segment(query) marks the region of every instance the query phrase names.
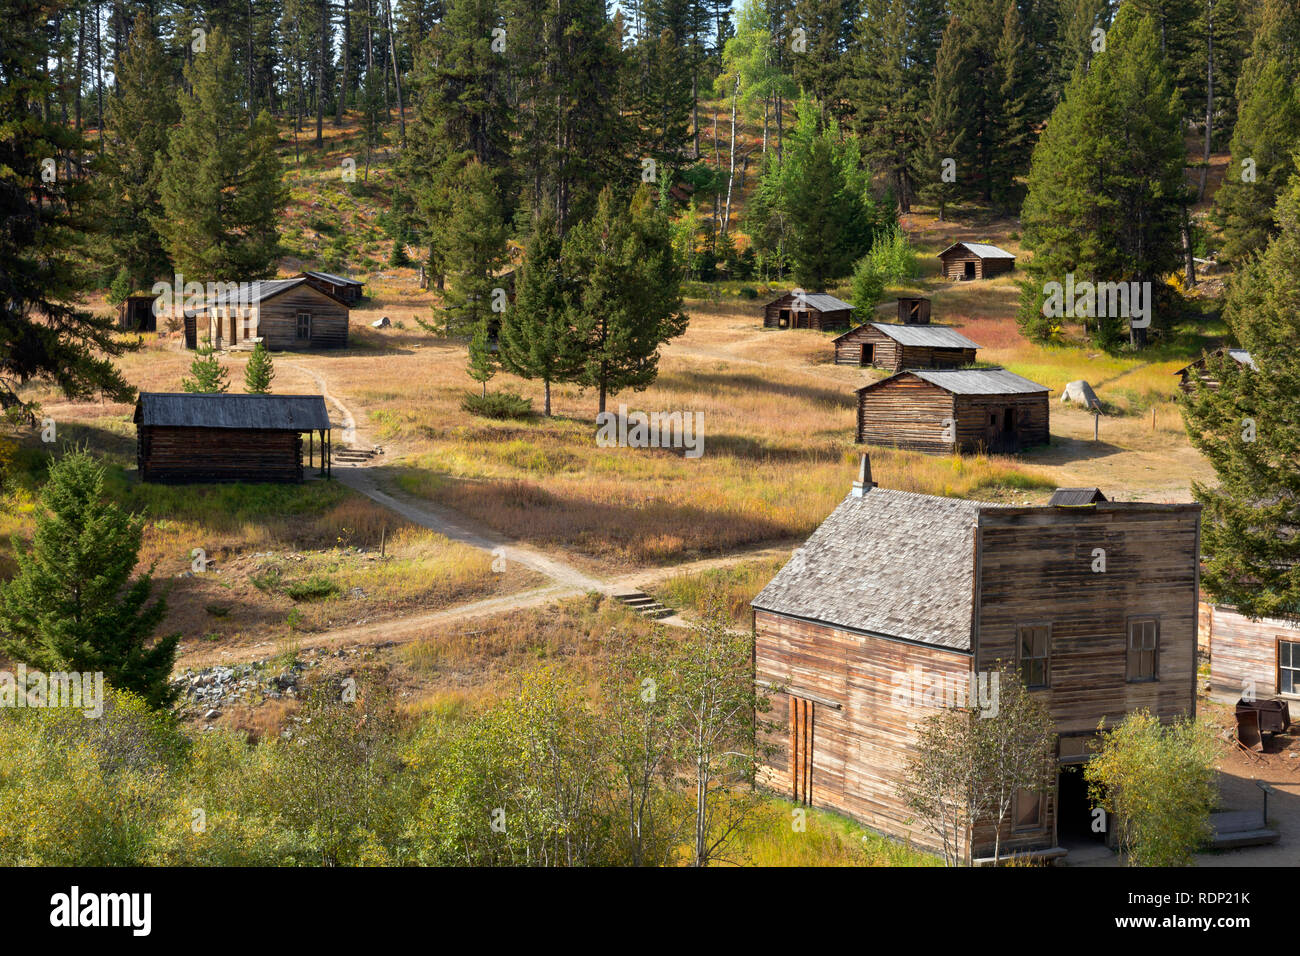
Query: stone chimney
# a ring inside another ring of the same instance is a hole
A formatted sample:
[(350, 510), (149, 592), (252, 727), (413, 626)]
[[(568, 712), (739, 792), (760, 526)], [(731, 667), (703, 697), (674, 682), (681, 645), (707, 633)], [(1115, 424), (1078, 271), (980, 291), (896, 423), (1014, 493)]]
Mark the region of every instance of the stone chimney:
[(855, 497), (862, 497), (872, 488), (876, 487), (876, 483), (872, 479), (869, 455), (864, 452), (861, 456), (857, 477), (851, 488), (851, 495)]

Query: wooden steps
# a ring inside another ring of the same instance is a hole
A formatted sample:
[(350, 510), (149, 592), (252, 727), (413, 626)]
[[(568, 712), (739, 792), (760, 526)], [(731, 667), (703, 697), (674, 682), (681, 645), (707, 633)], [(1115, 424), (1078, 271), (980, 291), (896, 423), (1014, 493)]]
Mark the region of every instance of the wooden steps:
[(614, 598), (645, 617), (659, 619), (672, 616), (676, 613), (673, 609), (666, 607), (641, 591), (629, 591), (612, 595)]
[(364, 464), (374, 459), (377, 452), (373, 449), (349, 448), (339, 448), (332, 451), (332, 461), (341, 464)]

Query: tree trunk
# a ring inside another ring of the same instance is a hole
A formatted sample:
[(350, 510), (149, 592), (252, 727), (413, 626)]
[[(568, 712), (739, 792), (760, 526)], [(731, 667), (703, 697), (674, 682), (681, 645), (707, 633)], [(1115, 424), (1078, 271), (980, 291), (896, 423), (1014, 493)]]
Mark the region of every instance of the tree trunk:
[(1213, 40), (1214, 30), (1213, 13), (1215, 0), (1207, 0), (1207, 80), (1204, 151), (1203, 155), (1204, 163), (1201, 170), (1198, 201), (1203, 200), (1207, 189), (1208, 173), (1212, 150), (1214, 67), (1214, 45)]
[(328, 17), (328, 0), (320, 0), (320, 41), (317, 68), (316, 97), (316, 133), (315, 140), (317, 148), (323, 148), (324, 81), (326, 62), (326, 52), (329, 40)]
[(349, 50), (350, 52), (351, 33), (350, 29), (351, 19), (349, 0), (342, 0), (343, 35), (342, 52), (342, 72), (339, 96), (336, 109), (335, 125), (340, 126), (343, 120), (345, 103), (347, 97), (350, 62)]
[(547, 378), (544, 382), (544, 413), (546, 417), (551, 417), (552, 413), (551, 396), (551, 382)]
[(403, 148), (405, 145), (405, 125), (399, 67), (396, 59), (395, 42), (392, 25), (391, 0), (384, 0), (386, 13), (390, 56), (393, 67), (393, 72), (395, 92), (399, 114), (399, 143)]
[(733, 184), (735, 177), (735, 148), (737, 104), (740, 82), (739, 75), (737, 75), (733, 89), (731, 115), (731, 128), (728, 187), (727, 188), (725, 212), (723, 222), (723, 234), (728, 233), (729, 226), (733, 189)]

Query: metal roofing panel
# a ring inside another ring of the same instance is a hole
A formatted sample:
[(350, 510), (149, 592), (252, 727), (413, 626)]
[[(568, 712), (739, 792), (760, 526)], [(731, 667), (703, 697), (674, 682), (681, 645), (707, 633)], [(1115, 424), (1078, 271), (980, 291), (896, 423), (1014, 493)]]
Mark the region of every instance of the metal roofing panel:
[(912, 325), (877, 323), (870, 323), (872, 327), (905, 346), (918, 346), (948, 348), (971, 348), (978, 349), (980, 346), (959, 333), (954, 329), (948, 327), (932, 325)]
[(137, 424), (147, 426), (309, 431), (330, 428), (330, 422), (323, 395), (279, 395), (140, 392), (134, 420)]

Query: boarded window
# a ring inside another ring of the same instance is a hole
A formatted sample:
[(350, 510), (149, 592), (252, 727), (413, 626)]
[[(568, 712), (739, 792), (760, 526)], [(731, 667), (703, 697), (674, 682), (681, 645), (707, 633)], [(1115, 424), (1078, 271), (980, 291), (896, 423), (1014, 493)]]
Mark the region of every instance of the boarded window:
[(1131, 682), (1140, 681), (1149, 681), (1158, 679), (1158, 647), (1159, 621), (1153, 618), (1141, 618), (1128, 621), (1127, 680)]
[(798, 803), (811, 804), (811, 776), (813, 768), (813, 746), (815, 705), (811, 700), (790, 696), (790, 744), (792, 791), (792, 799)]
[(1018, 653), (1018, 666), (1021, 679), (1028, 688), (1043, 688), (1049, 686), (1049, 667), (1050, 625), (1024, 625), (1019, 628)]
[(1277, 644), (1278, 650), (1278, 692), (1284, 694), (1300, 695), (1300, 642), (1279, 639)]
[(309, 339), (311, 336), (312, 315), (307, 312), (299, 312), (297, 315), (297, 338), (302, 339)]
[(1022, 789), (1017, 792), (1015, 802), (1013, 817), (1015, 829), (1036, 829), (1042, 826), (1042, 793)]

